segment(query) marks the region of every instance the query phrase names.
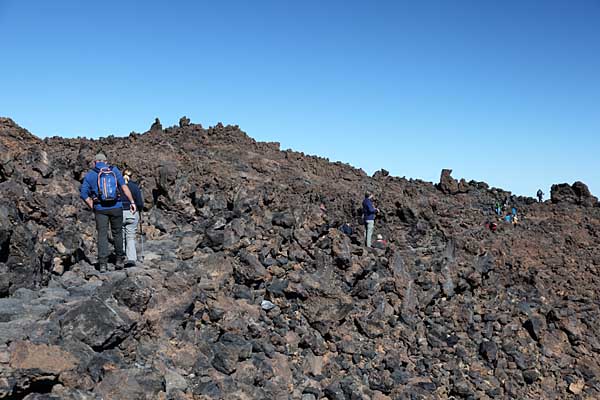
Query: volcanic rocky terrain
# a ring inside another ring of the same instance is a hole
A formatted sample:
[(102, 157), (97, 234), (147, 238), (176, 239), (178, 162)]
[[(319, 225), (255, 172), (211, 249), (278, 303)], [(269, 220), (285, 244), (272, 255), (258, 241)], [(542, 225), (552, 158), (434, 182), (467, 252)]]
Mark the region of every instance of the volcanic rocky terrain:
[[(41, 140), (5, 117), (0, 120), (0, 399), (254, 399), (341, 400), (430, 399), (600, 399), (600, 207), (583, 183), (554, 185), (551, 200), (541, 203), (477, 182), (456, 181), (445, 169), (438, 184), (391, 176), (383, 169), (370, 177), (352, 166), (280, 148), (278, 143), (258, 143), (235, 126), (216, 125), (207, 129), (182, 117), (179, 126), (163, 129), (158, 120), (147, 133), (96, 140), (51, 138)], [(78, 188), (96, 152), (104, 150), (112, 164), (132, 169), (145, 194), (143, 260), (134, 267), (102, 273), (96, 270), (96, 236), (93, 216), (79, 199)], [(368, 249), (361, 245), (360, 206), (365, 190), (374, 191), (381, 212), (374, 229), (388, 241), (385, 249)], [(517, 226), (496, 221), (492, 205), (507, 200), (521, 215)], [(356, 229), (350, 236), (338, 230), (345, 221)], [(486, 227), (487, 222), (499, 223), (496, 232)]]

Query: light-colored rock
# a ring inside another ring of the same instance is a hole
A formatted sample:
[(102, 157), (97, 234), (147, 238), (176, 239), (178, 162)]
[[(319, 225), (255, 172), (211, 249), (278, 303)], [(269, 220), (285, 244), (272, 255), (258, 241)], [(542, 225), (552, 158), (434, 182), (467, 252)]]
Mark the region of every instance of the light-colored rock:
[(16, 369), (36, 369), (49, 374), (59, 374), (65, 371), (75, 368), (78, 360), (71, 354), (65, 351), (58, 346), (42, 344), (35, 344), (24, 341), (18, 341), (11, 344), (9, 349), (10, 353), (10, 367)]

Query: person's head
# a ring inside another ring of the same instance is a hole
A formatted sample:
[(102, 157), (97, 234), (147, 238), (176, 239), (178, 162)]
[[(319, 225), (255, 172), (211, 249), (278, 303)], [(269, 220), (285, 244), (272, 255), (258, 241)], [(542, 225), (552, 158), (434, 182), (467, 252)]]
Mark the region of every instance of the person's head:
[(100, 152), (96, 154), (94, 158), (94, 164), (99, 163), (105, 163), (107, 162), (107, 158), (105, 154), (102, 152)]
[(123, 173), (123, 177), (126, 183), (127, 184), (128, 184), (132, 176), (132, 171), (129, 169), (125, 169)]
[(369, 191), (366, 191), (365, 194), (365, 198), (367, 198), (372, 199), (373, 197), (373, 193)]
[(383, 240), (383, 236), (380, 234), (377, 235), (377, 240)]

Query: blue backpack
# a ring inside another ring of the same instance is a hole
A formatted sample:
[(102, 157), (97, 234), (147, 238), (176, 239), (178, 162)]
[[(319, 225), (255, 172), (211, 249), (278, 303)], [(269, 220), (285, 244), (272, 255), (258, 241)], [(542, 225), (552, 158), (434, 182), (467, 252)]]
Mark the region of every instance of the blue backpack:
[(113, 202), (118, 200), (119, 194), (117, 178), (116, 174), (113, 171), (113, 167), (105, 167), (103, 168), (97, 168), (93, 169), (98, 173), (98, 200), (101, 202)]

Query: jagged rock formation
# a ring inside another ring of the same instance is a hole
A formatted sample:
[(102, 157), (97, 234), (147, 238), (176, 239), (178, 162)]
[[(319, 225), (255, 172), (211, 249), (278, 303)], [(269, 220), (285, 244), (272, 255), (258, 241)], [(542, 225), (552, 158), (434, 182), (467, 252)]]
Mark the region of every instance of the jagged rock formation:
[[(510, 198), (521, 214), (520, 225), (501, 224), (493, 233), (484, 224), (495, 219), (491, 206), (511, 194), (479, 182), (456, 182), (447, 171), (438, 185), (395, 177), (382, 170), (371, 177), (351, 166), (288, 150), (280, 151), (278, 143), (258, 143), (234, 126), (203, 127), (183, 121), (182, 126), (98, 140), (52, 138), (41, 141), (7, 118), (0, 123), (0, 399), (373, 399), (597, 398), (600, 394), (600, 330), (599, 321), (600, 210), (578, 183), (566, 197), (553, 189), (552, 203), (539, 204), (528, 198)], [(101, 274), (95, 270), (95, 230), (92, 216), (78, 200), (78, 186), (94, 154), (102, 149), (114, 164), (132, 169), (142, 182), (146, 201), (144, 217), (145, 261), (134, 268)], [(366, 189), (375, 193), (382, 213), (374, 229), (388, 240), (389, 248), (368, 250), (361, 246), (360, 203)], [(347, 237), (336, 228), (344, 222), (352, 223), (356, 232)]]
[(179, 127), (182, 128), (187, 127), (189, 126), (191, 122), (190, 119), (185, 116), (184, 116), (180, 118), (179, 123)]
[(162, 125), (159, 119), (160, 118), (155, 118), (155, 120), (151, 126), (150, 131), (159, 131), (163, 129)]
[(560, 203), (562, 202), (575, 204), (590, 207), (598, 206), (598, 199), (592, 195), (587, 186), (583, 183), (578, 181), (571, 185), (565, 183), (561, 184), (552, 185), (551, 190), (551, 201), (554, 203)]

